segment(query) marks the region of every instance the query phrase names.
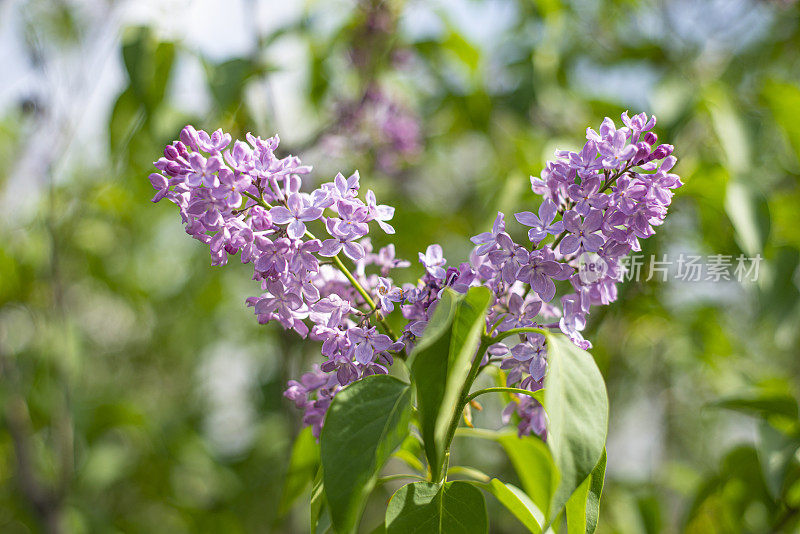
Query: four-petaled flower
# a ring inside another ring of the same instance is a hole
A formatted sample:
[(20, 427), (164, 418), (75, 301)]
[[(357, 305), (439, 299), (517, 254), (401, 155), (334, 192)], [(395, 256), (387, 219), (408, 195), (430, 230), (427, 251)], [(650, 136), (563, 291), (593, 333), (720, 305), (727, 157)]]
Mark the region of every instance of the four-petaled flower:
[(388, 314), (394, 310), (394, 302), (403, 302), (403, 290), (398, 287), (392, 287), (391, 283), (385, 277), (379, 277), (378, 282), (377, 291), (379, 302), (379, 310)]
[(563, 219), (565, 230), (570, 233), (566, 235), (560, 243), (559, 250), (562, 255), (567, 255), (575, 252), (580, 248), (589, 252), (597, 252), (604, 242), (603, 237), (596, 233), (601, 227), (603, 220), (602, 212), (599, 210), (591, 210), (583, 220), (577, 212), (570, 210), (564, 214)]
[(308, 205), (303, 197), (298, 193), (293, 193), (288, 197), (286, 207), (280, 206), (273, 207), (270, 211), (270, 214), (274, 223), (281, 224), (289, 223), (287, 230), (287, 235), (293, 239), (298, 239), (304, 235), (306, 231), (306, 227), (305, 222), (316, 220), (322, 215), (322, 209)]
[(538, 210), (538, 216), (528, 211), (519, 212), (514, 215), (517, 221), (523, 225), (532, 227), (528, 233), (529, 240), (533, 243), (539, 243), (549, 234), (555, 235), (563, 232), (564, 226), (562, 221), (553, 222), (557, 214), (557, 207), (553, 201), (549, 199), (545, 199), (541, 204)]

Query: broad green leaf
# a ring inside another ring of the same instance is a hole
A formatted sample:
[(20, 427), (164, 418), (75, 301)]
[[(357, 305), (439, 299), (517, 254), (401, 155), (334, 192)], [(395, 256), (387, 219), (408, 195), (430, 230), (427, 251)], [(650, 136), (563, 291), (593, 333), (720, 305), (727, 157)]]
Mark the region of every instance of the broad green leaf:
[(422, 340), (412, 353), (411, 374), (416, 390), (421, 432), (431, 472), (437, 474), (441, 472), (448, 438), (447, 433), (454, 419), (459, 417), (458, 406), (471, 365), (485, 327), (485, 313), (492, 297), (488, 288), (471, 288), (465, 296), (446, 289), (423, 336)]
[(486, 483), (478, 482), (469, 482), (478, 487), (479, 487), (490, 493), (509, 511), (532, 533), (537, 534), (542, 532), (541, 526), (544, 522), (544, 514), (527, 495), (520, 489), (513, 485), (504, 483), (495, 478)]
[(601, 458), (590, 475), (577, 489), (566, 503), (566, 513), (568, 534), (593, 534), (598, 524), (600, 498), (602, 493), (607, 459), (605, 449)]
[(308, 485), (312, 483), (319, 464), (319, 446), (311, 431), (311, 427), (306, 427), (297, 437), (293, 446), (279, 507), (279, 515), (283, 516), (288, 512), (295, 501), (301, 496)]
[(525, 491), (535, 504), (544, 514), (548, 513), (558, 482), (558, 473), (551, 453), (546, 444), (538, 438), (529, 436), (518, 437), (516, 433), (505, 433), (498, 439), (512, 463)]
[(454, 481), (440, 484), (425, 482), (416, 482), (402, 487), (392, 497), (387, 508), (385, 525), (387, 534), (484, 534), (488, 532), (488, 519), (485, 501), (482, 492), (468, 482), (462, 481)]
[(547, 333), (548, 361), (548, 370), (545, 380), (545, 405), (549, 421), (548, 428), (548, 444), (560, 476), (559, 483), (549, 510), (549, 519), (555, 517), (578, 486), (588, 477), (600, 460), (605, 446), (608, 423), (608, 401), (603, 377), (590, 354), (574, 345), (566, 336)]
[(323, 482), (333, 524), (338, 532), (353, 532), (357, 525), (367, 497), (375, 484), (378, 472), (395, 448), (400, 445), (408, 433), (408, 427), (411, 415), (411, 389), (409, 385), (393, 377), (385, 375), (374, 375), (355, 382), (337, 394), (329, 407), (320, 439)]

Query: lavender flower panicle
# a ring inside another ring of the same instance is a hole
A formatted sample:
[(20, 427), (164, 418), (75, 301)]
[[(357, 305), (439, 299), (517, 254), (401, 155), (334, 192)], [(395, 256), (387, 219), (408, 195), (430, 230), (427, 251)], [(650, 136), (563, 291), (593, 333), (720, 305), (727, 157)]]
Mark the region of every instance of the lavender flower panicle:
[[(409, 262), (396, 258), (393, 244), (374, 253), (368, 235), (372, 221), (390, 235), (394, 207), (379, 204), (371, 190), (361, 199), (360, 175), (340, 175), (310, 192), (302, 191), (303, 177), (312, 170), (293, 156), (277, 158), (278, 136), (264, 140), (248, 134), (244, 143), (219, 130), (210, 134), (185, 126), (179, 140), (167, 146), (149, 179), (156, 192), (153, 203), (166, 198), (177, 205), (188, 234), (209, 246), (213, 265), (223, 265), (238, 252), (243, 263), (252, 263), (261, 294), (246, 299), (261, 324), (274, 321), (320, 343), (324, 362), (296, 381), (290, 381), (284, 395), (305, 412), (304, 421), (318, 437), (329, 402), (341, 388), (367, 375), (387, 373), (397, 354), (410, 351), (426, 328), (445, 287), (464, 294), (472, 285), (491, 288), (495, 298), (487, 318), (487, 331), (494, 335), (518, 328), (547, 328), (560, 330), (582, 349), (592, 346), (582, 335), (591, 306), (606, 305), (617, 299), (617, 285), (622, 279), (621, 259), (631, 251), (641, 250), (640, 240), (649, 237), (664, 220), (675, 188), (682, 186), (680, 178), (670, 172), (676, 162), (671, 145), (656, 145), (655, 118), (642, 114), (630, 117), (624, 112), (620, 129), (607, 117), (597, 131), (587, 128), (586, 142), (579, 152), (557, 151), (538, 178), (531, 177), (532, 190), (544, 198), (536, 211), (519, 211), (514, 218), (528, 229), (528, 243), (517, 244), (506, 231), (505, 214), (498, 213), (491, 230), (470, 238), (475, 246), (468, 262), (449, 266), (439, 245), (430, 245), (418, 258), (426, 271), (416, 285), (395, 286), (390, 276), (391, 270), (410, 266)], [(544, 335), (527, 333), (492, 344), (484, 358), (484, 364), (500, 363), (508, 385), (533, 391), (541, 389), (547, 367), (547, 344)], [(519, 433), (546, 436), (546, 416), (540, 404), (529, 396), (517, 394), (502, 414), (505, 422), (516, 412)], [(383, 318), (399, 309), (407, 324), (396, 338)], [(600, 265), (589, 277), (581, 268), (588, 260)], [(355, 263), (354, 273), (345, 266), (342, 256)], [(557, 298), (559, 286), (570, 290)], [(309, 229), (324, 232), (318, 239)]]

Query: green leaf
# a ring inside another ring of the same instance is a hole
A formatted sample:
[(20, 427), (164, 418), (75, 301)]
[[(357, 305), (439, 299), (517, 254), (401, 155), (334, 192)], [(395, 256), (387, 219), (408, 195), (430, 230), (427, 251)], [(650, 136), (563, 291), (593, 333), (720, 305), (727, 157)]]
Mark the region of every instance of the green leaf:
[(593, 534), (597, 527), (599, 515), (599, 505), (602, 492), (607, 458), (605, 449), (601, 458), (590, 475), (577, 489), (566, 503), (566, 511), (568, 534)]
[(490, 493), (509, 511), (532, 533), (537, 534), (542, 532), (541, 526), (544, 522), (544, 514), (527, 495), (520, 489), (513, 485), (504, 483), (494, 477), (489, 483), (473, 482), (469, 482), (478, 487), (479, 487)]
[(129, 76), (131, 89), (138, 100), (151, 112), (163, 101), (175, 57), (175, 47), (173, 43), (167, 42), (159, 42), (150, 29), (145, 27), (139, 27), (128, 29), (123, 37), (122, 53), (125, 66)]
[(246, 85), (250, 79), (263, 73), (268, 69), (249, 58), (236, 58), (217, 64), (206, 62), (205, 66), (210, 92), (220, 109), (226, 111), (234, 109), (241, 105)]
[(514, 433), (504, 433), (498, 439), (512, 463), (525, 491), (536, 505), (544, 514), (548, 513), (558, 482), (559, 476), (550, 451), (545, 443), (535, 437), (527, 436), (519, 437)]
[(456, 418), (460, 417), (459, 404), (476, 350), (485, 327), (485, 314), (492, 297), (491, 293), (487, 288), (478, 287), (470, 289), (466, 295), (458, 294), (450, 289), (446, 289), (419, 344), (412, 353), (411, 374), (416, 390), (421, 432), (431, 472), (438, 475), (441, 471), (448, 439), (448, 430)]
[(484, 534), (488, 532), (488, 519), (485, 501), (482, 492), (466, 481), (452, 481), (441, 485), (427, 482), (416, 482), (402, 487), (392, 497), (387, 508), (385, 525), (387, 534)]
[(775, 120), (782, 129), (800, 161), (800, 87), (794, 84), (776, 81), (768, 81), (765, 85), (763, 93)]
[(591, 477), (588, 477), (574, 492), (568, 500), (565, 507), (567, 524), (567, 534), (584, 534), (587, 520), (586, 515), (586, 505), (591, 481)]
[(311, 431), (311, 427), (306, 427), (297, 437), (293, 446), (279, 507), (279, 516), (283, 516), (288, 512), (295, 501), (301, 496), (308, 485), (312, 483), (319, 464), (319, 446)]
[(600, 502), (604, 485), (606, 467), (607, 465), (607, 454), (605, 449), (604, 449), (600, 460), (591, 474), (591, 482), (586, 503), (586, 534), (594, 534), (599, 520)]
[(338, 393), (334, 398), (328, 410), (320, 439), (323, 482), (333, 524), (338, 532), (353, 532), (357, 525), (366, 500), (375, 483), (379, 470), (393, 451), (406, 437), (411, 414), (411, 389), (409, 385), (393, 377), (385, 375), (374, 375), (355, 382)]
[[(309, 508), (310, 516), (310, 533), (316, 533), (321, 522), (320, 517), (325, 507), (324, 490), (322, 475), (322, 469), (320, 468), (317, 473), (313, 482)], [(329, 524), (329, 517), (327, 521)]]
[(525, 395), (533, 398), (543, 405), (544, 401), (545, 389), (540, 389), (536, 391), (511, 387), (499, 386), (501, 387), (493, 387), (487, 388), (473, 392), (470, 396), (473, 398), (483, 394), (496, 392), (499, 393)]
[(798, 407), (797, 400), (792, 396), (788, 394), (778, 393), (764, 393), (755, 395), (730, 397), (715, 402), (711, 404), (713, 406), (764, 417), (774, 416), (778, 416), (795, 420), (798, 418)]
[(147, 116), (144, 108), (135, 96), (132, 89), (130, 88), (121, 93), (114, 105), (109, 124), (109, 141), (112, 154), (120, 156), (128, 152), (128, 147), (131, 141), (134, 137), (141, 129)]
[(549, 420), (548, 431), (548, 445), (560, 475), (560, 480), (549, 510), (549, 519), (555, 517), (578, 486), (588, 477), (600, 460), (605, 447), (608, 423), (608, 400), (603, 377), (590, 354), (576, 346), (564, 335), (547, 333), (548, 361), (548, 370), (545, 380), (545, 405)]
[(780, 498), (786, 479), (787, 472), (796, 453), (800, 448), (800, 438), (784, 434), (765, 421), (761, 421), (759, 427), (758, 456), (761, 464), (766, 486), (773, 498)]
[(753, 258), (762, 251), (769, 235), (770, 227), (770, 217), (769, 206), (764, 196), (751, 185), (733, 180), (728, 183), (725, 199), (725, 209), (736, 231), (736, 238), (741, 250)]

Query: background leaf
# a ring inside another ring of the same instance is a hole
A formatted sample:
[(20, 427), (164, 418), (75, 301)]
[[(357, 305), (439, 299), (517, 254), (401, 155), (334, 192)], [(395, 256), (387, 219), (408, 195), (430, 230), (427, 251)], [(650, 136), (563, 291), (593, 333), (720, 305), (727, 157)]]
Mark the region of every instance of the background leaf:
[(298, 499), (309, 484), (313, 482), (314, 477), (319, 467), (319, 460), (320, 456), (319, 445), (311, 431), (311, 427), (306, 427), (298, 435), (293, 446), (279, 507), (279, 514), (283, 515), (287, 513), (294, 502)]

